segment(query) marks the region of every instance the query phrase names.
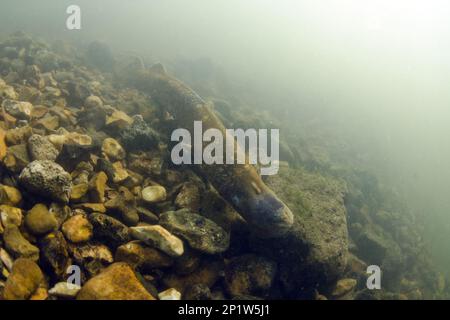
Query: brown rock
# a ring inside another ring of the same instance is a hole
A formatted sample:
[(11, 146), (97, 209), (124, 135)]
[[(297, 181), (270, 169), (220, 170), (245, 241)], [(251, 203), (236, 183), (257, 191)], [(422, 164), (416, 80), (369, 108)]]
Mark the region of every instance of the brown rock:
[(36, 204), (28, 213), (25, 218), (25, 224), (29, 231), (33, 234), (38, 236), (43, 235), (50, 232), (55, 230), (58, 226), (58, 222), (54, 215), (50, 213), (46, 205), (42, 204)]
[(59, 117), (55, 116), (46, 116), (36, 121), (35, 126), (37, 128), (41, 128), (45, 129), (50, 132), (56, 130), (59, 126)]
[(6, 227), (11, 224), (13, 225), (20, 226), (22, 222), (22, 210), (19, 208), (14, 207), (7, 205), (0, 205), (0, 213), (1, 221), (4, 227)]
[(74, 185), (70, 196), (70, 201), (73, 202), (77, 202), (82, 201), (83, 197), (87, 194), (89, 187), (88, 183), (79, 183), (81, 184)]
[(175, 200), (175, 205), (179, 208), (186, 208), (196, 212), (199, 210), (201, 201), (200, 192), (198, 187), (195, 183), (188, 182), (183, 185)]
[(6, 143), (10, 146), (15, 145), (26, 143), (33, 133), (32, 128), (28, 126), (23, 126), (25, 127), (16, 128), (8, 130), (5, 134), (5, 139)]
[(334, 298), (339, 298), (347, 294), (352, 291), (355, 287), (357, 283), (357, 280), (349, 278), (344, 278), (346, 279), (341, 279), (337, 282), (335, 287), (331, 295)]
[(37, 261), (39, 257), (39, 249), (23, 237), (17, 226), (13, 225), (10, 225), (4, 229), (3, 239), (5, 243), (5, 247), (9, 253), (10, 253), (16, 258), (28, 258), (34, 261)]
[(149, 293), (139, 281), (131, 268), (125, 263), (114, 263), (99, 274), (88, 281), (81, 289), (77, 296), (77, 300), (155, 300), (155, 298), (151, 295)]
[(69, 245), (69, 250), (74, 259), (75, 263), (83, 267), (88, 272), (90, 276), (96, 275), (107, 266), (113, 262), (113, 256), (109, 248), (102, 244), (92, 243), (90, 242), (85, 244)]
[(22, 200), (22, 196), (19, 190), (16, 188), (4, 185), (0, 185), (0, 203), (3, 204), (13, 206), (17, 206)]
[(0, 160), (2, 160), (6, 155), (7, 149), (5, 137), (6, 137), (6, 132), (5, 130), (0, 128)]
[(91, 199), (94, 202), (101, 203), (105, 202), (105, 193), (106, 183), (108, 179), (107, 175), (102, 171), (94, 175), (94, 177), (90, 180), (89, 184), (89, 188)]
[(26, 144), (18, 144), (20, 145), (15, 145), (8, 148), (5, 158), (3, 160), (5, 167), (12, 172), (18, 173), (28, 165), (30, 161)]
[(185, 290), (189, 288), (194, 285), (201, 284), (209, 288), (211, 288), (217, 281), (220, 277), (223, 271), (223, 262), (214, 260), (212, 261), (206, 261), (198, 268), (196, 272), (190, 274), (185, 276), (179, 276), (174, 274), (170, 274), (162, 280), (166, 287), (170, 287), (174, 288), (183, 294), (184, 294)]
[(6, 282), (4, 290), (3, 296), (5, 300), (26, 300), (31, 297), (32, 294), (35, 293), (41, 283), (43, 282), (44, 278), (42, 273), (39, 267), (36, 263), (29, 259), (20, 258), (15, 261), (13, 266), (12, 271)]
[(72, 217), (67, 220), (62, 226), (62, 231), (66, 238), (73, 243), (77, 243), (89, 241), (93, 234), (93, 227), (89, 221), (82, 215), (79, 214)]
[(36, 289), (36, 290), (33, 294), (29, 299), (30, 300), (35, 300), (39, 301), (46, 300), (48, 297), (48, 293), (47, 289), (40, 287)]
[(50, 271), (52, 276), (59, 280), (63, 280), (67, 274), (66, 272), (71, 263), (71, 260), (68, 253), (67, 249), (68, 245), (62, 233), (58, 231), (47, 235), (39, 240), (40, 253), (40, 263), (42, 264), (46, 271)]
[(125, 169), (120, 161), (113, 163), (114, 172), (113, 181), (115, 183), (120, 183), (126, 180), (129, 176), (129, 174), (127, 170)]
[(125, 151), (118, 141), (112, 138), (107, 138), (103, 141), (102, 148), (102, 152), (105, 153), (108, 158), (112, 160), (121, 160), (125, 158)]
[(118, 248), (115, 255), (115, 260), (125, 262), (134, 268), (137, 269), (147, 270), (155, 268), (159, 268), (170, 267), (173, 263), (173, 259), (167, 255), (161, 252), (154, 248), (149, 247), (140, 241), (132, 241), (119, 247)]
[(106, 211), (105, 205), (102, 203), (83, 203), (75, 205), (75, 208), (78, 208), (90, 213), (94, 212), (105, 213)]
[(250, 254), (233, 258), (227, 267), (225, 279), (225, 286), (229, 293), (233, 296), (251, 295), (256, 296), (266, 296), (268, 293), (273, 283), (276, 272), (276, 264), (273, 262), (262, 257)]
[(115, 110), (110, 116), (106, 116), (106, 126), (116, 129), (123, 129), (129, 125), (133, 124), (133, 119), (123, 112), (118, 110)]

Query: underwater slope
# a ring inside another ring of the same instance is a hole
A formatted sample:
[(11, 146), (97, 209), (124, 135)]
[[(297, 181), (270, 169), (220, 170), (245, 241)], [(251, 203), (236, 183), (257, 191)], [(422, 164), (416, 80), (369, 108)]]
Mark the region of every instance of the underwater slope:
[[(0, 227), (0, 295), (2, 299), (201, 299), (308, 298), (312, 299), (383, 298), (415, 298), (444, 296), (445, 282), (427, 263), (426, 251), (412, 260), (422, 243), (413, 236), (405, 243), (399, 230), (385, 214), (378, 213), (383, 199), (374, 197), (381, 191), (351, 170), (337, 173), (324, 166), (319, 171), (304, 169), (305, 164), (291, 157), (289, 167), (282, 167), (279, 174), (264, 181), (291, 209), (294, 215), (294, 226), (285, 236), (264, 240), (254, 235), (254, 230), (205, 178), (190, 169), (170, 165), (167, 133), (174, 125), (163, 106), (145, 92), (128, 88), (110, 72), (119, 63), (107, 47), (97, 43), (86, 50), (72, 50), (64, 43), (46, 44), (18, 32), (0, 43), (0, 156), (1, 160), (0, 207), (1, 222)], [(383, 290), (376, 292), (365, 290), (366, 264), (378, 262), (390, 272)], [(294, 141), (283, 141), (287, 154), (295, 155), (303, 152)], [(239, 123), (240, 110), (230, 105), (231, 111), (225, 118), (234, 123)], [(75, 268), (79, 273), (80, 287), (66, 285)], [(398, 252), (409, 263), (393, 263), (389, 257), (396, 257)], [(123, 79), (136, 73), (126, 68), (116, 75)], [(264, 125), (266, 116), (255, 114), (252, 118)]]

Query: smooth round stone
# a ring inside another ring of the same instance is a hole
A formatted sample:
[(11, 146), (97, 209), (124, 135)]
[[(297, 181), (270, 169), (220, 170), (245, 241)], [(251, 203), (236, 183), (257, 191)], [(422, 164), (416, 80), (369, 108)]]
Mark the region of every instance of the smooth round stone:
[(141, 192), (142, 196), (142, 199), (146, 202), (151, 203), (155, 203), (160, 202), (165, 200), (167, 195), (166, 190), (164, 187), (160, 186), (150, 186), (143, 188)]

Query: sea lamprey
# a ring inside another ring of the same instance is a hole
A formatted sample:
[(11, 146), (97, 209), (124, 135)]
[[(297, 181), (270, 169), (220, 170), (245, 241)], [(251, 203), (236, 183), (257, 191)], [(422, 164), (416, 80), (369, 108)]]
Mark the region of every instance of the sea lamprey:
[[(293, 216), (290, 210), (263, 181), (255, 167), (247, 161), (243, 164), (205, 164), (191, 165), (203, 174), (217, 190), (223, 198), (231, 204), (252, 227), (255, 231), (264, 236), (279, 236), (285, 233), (291, 226), (293, 222)], [(194, 121), (201, 121), (205, 130), (212, 128), (219, 130), (223, 135), (227, 135), (225, 127), (213, 110), (212, 104), (203, 100), (195, 91), (179, 80), (167, 74), (161, 65), (156, 65), (149, 69), (141, 70), (134, 75), (131, 84), (140, 90), (150, 95), (155, 102), (165, 111), (169, 112), (174, 119), (177, 128), (185, 128), (193, 133)], [(245, 151), (237, 145), (234, 150), (235, 158), (239, 158)], [(248, 153), (244, 157), (248, 160)]]

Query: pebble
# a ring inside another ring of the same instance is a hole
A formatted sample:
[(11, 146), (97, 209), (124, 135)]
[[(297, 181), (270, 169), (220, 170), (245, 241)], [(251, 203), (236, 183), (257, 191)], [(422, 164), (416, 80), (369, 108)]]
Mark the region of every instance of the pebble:
[(106, 183), (108, 179), (107, 175), (102, 171), (100, 172), (95, 174), (89, 182), (89, 189), (91, 200), (96, 203), (101, 203), (105, 202), (105, 193)]
[(113, 262), (113, 256), (109, 248), (102, 244), (89, 242), (85, 244), (69, 245), (69, 251), (70, 251), (75, 263), (82, 266), (88, 272), (90, 276), (98, 274), (100, 271)]
[(116, 262), (97, 275), (87, 281), (80, 290), (77, 296), (77, 300), (156, 300), (144, 287), (140, 282), (131, 268), (126, 263)]
[(346, 279), (342, 279), (338, 280), (334, 289), (331, 294), (332, 297), (335, 298), (341, 297), (348, 293), (354, 289), (357, 283), (357, 280), (350, 278), (344, 278)]
[(28, 240), (24, 238), (17, 226), (13, 225), (9, 225), (4, 231), (3, 238), (5, 245), (6, 250), (11, 253), (14, 258), (19, 258), (21, 257), (30, 259), (36, 262), (39, 258), (39, 249), (35, 246), (31, 244)]
[(89, 220), (82, 215), (78, 214), (80, 215), (75, 215), (70, 218), (63, 223), (62, 227), (62, 231), (66, 238), (73, 243), (78, 243), (85, 242), (91, 239), (93, 235), (93, 227)]
[(181, 293), (175, 289), (174, 288), (170, 288), (158, 294), (159, 301), (160, 300), (181, 300)]
[(14, 263), (11, 274), (9, 276), (6, 282), (3, 294), (3, 298), (6, 300), (25, 300), (29, 299), (43, 281), (44, 277), (38, 265), (32, 260), (23, 258), (18, 258)]
[(143, 226), (131, 227), (130, 230), (131, 236), (136, 239), (144, 241), (145, 243), (162, 251), (170, 256), (175, 257), (181, 256), (183, 254), (184, 250), (183, 242), (177, 237), (173, 235), (168, 231), (159, 225), (154, 225), (152, 226)]
[(9, 186), (4, 185), (0, 185), (0, 204), (3, 204), (13, 206), (17, 206), (21, 203), (22, 199), (22, 197), (21, 193), (17, 188)]
[(58, 222), (54, 215), (50, 213), (46, 205), (42, 204), (36, 204), (27, 214), (25, 218), (25, 224), (28, 230), (33, 234), (37, 236), (40, 236), (55, 230), (58, 226)]
[(118, 220), (105, 214), (97, 213), (93, 213), (89, 215), (89, 222), (93, 225), (94, 235), (96, 238), (103, 241), (107, 244), (113, 247), (117, 247), (131, 240), (129, 230), (127, 226), (122, 223)]
[(171, 257), (156, 249), (146, 245), (140, 241), (132, 241), (117, 248), (115, 256), (115, 261), (119, 261), (126, 262), (135, 269), (149, 270), (159, 268), (165, 268), (169, 267), (173, 264), (173, 260)]
[(73, 186), (72, 189), (70, 197), (70, 201), (73, 202), (78, 202), (82, 201), (87, 193), (89, 188), (89, 184), (87, 183), (80, 183)]
[(33, 107), (31, 103), (23, 101), (16, 101), (8, 99), (4, 99), (2, 103), (2, 107), (4, 108), (7, 113), (14, 117), (19, 119), (23, 119), (27, 120), (30, 119), (31, 114)]
[(6, 227), (11, 224), (18, 226), (20, 226), (22, 222), (22, 210), (19, 208), (14, 207), (7, 205), (0, 205), (0, 214), (1, 220), (3, 227)]
[(81, 287), (75, 284), (62, 281), (64, 282), (59, 282), (55, 284), (55, 286), (51, 288), (48, 292), (50, 295), (67, 299), (70, 298), (75, 298), (78, 293), (81, 289)]
[(40, 253), (40, 261), (46, 270), (50, 271), (50, 275), (58, 280), (62, 280), (66, 275), (66, 271), (70, 264), (71, 264), (71, 260), (67, 249), (68, 245), (62, 233), (58, 231), (47, 235), (39, 240)]
[(163, 201), (165, 201), (167, 196), (165, 187), (159, 186), (148, 186), (141, 190), (142, 198), (143, 200), (148, 203), (155, 203)]
[(31, 160), (50, 160), (55, 161), (58, 156), (59, 152), (53, 144), (47, 138), (37, 134), (33, 134), (28, 140), (28, 149), (30, 156)]
[(274, 281), (277, 269), (276, 263), (263, 257), (252, 254), (247, 254), (232, 258), (226, 269), (225, 278), (225, 286), (230, 295), (235, 296), (249, 295), (260, 296), (266, 296), (271, 288)]
[(65, 171), (59, 164), (49, 160), (35, 160), (26, 166), (21, 173), (19, 177), (19, 180), (22, 186), (31, 192), (56, 201), (67, 202), (69, 201), (72, 187), (71, 175)]
[(112, 138), (107, 138), (103, 141), (102, 148), (102, 152), (104, 152), (109, 159), (114, 160), (123, 160), (125, 157), (125, 151), (118, 141)]
[(221, 253), (227, 250), (230, 242), (230, 238), (228, 233), (214, 222), (200, 215), (193, 213), (188, 210), (179, 210), (166, 212), (160, 215), (159, 223), (169, 231), (187, 241), (191, 247), (199, 251), (209, 254), (216, 254)]
[(141, 115), (135, 115), (132, 119), (132, 124), (127, 126), (121, 133), (121, 138), (122, 144), (126, 149), (131, 150), (148, 150), (152, 149), (157, 146), (158, 140), (159, 139), (158, 135), (145, 121)]

